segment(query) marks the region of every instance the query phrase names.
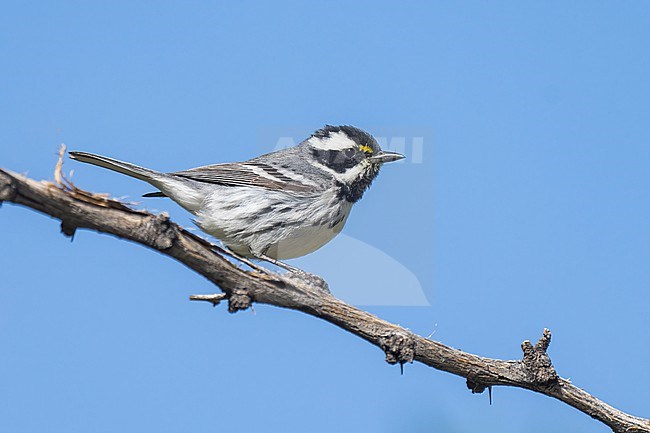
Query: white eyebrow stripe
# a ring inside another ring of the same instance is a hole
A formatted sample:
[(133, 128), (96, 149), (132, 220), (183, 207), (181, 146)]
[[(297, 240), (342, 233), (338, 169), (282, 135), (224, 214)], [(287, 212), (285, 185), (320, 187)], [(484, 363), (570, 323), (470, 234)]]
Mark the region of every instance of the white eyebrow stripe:
[(315, 137), (311, 137), (308, 141), (311, 146), (318, 149), (327, 150), (343, 150), (356, 147), (356, 143), (351, 139), (345, 133), (341, 132), (337, 132), (335, 133), (331, 133), (329, 137), (323, 138)]

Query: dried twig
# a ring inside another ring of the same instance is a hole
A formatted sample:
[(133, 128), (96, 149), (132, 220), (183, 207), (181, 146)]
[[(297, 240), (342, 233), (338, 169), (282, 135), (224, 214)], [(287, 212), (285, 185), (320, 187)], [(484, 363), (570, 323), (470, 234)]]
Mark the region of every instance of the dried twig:
[(603, 402), (558, 376), (547, 353), (552, 334), (547, 330), (535, 345), (526, 340), (522, 345), (523, 355), (522, 360), (501, 360), (485, 358), (448, 347), (438, 342), (416, 335), (405, 329), (344, 303), (326, 291), (317, 289), (306, 281), (267, 271), (241, 269), (224, 257), (226, 251), (171, 222), (166, 214), (158, 215), (132, 209), (120, 202), (83, 191), (56, 175), (58, 186), (48, 182), (39, 182), (0, 168), (0, 200), (28, 207), (60, 219), (63, 233), (71, 237), (77, 228), (85, 228), (110, 234), (139, 243), (174, 258), (208, 279), (221, 288), (224, 293), (215, 295), (194, 295), (192, 299), (206, 301), (215, 305), (226, 299), (231, 312), (248, 308), (255, 302), (297, 310), (330, 322), (381, 348), (386, 353), (386, 361), (392, 364), (401, 364), (417, 361), (438, 369), (466, 378), (468, 388), (476, 394), (495, 386), (512, 386), (528, 389), (560, 400), (604, 423), (617, 432), (650, 432), (650, 421), (627, 414)]

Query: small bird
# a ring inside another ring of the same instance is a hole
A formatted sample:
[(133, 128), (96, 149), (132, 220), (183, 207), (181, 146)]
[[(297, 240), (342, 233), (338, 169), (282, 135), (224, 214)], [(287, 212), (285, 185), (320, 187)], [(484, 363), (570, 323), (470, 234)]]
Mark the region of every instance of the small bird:
[(377, 175), (383, 163), (404, 159), (402, 154), (382, 150), (375, 139), (368, 133), (352, 126), (333, 126), (327, 125), (296, 146), (259, 156), (244, 162), (225, 163), (198, 167), (183, 171), (164, 173), (106, 157), (84, 152), (69, 152), (72, 159), (106, 168), (147, 182), (159, 190), (143, 197), (168, 197), (196, 216), (195, 222), (201, 230), (219, 239), (230, 249), (241, 256), (265, 260), (275, 263), (279, 260), (299, 257), (317, 250), (335, 237), (342, 229), (354, 204), (359, 201)]

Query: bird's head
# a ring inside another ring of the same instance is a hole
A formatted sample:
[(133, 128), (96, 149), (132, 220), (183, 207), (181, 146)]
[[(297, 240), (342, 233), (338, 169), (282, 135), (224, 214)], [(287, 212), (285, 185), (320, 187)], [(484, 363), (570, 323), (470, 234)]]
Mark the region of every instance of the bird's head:
[(385, 163), (399, 160), (405, 158), (401, 154), (382, 150), (376, 140), (368, 133), (355, 127), (349, 126), (334, 126), (328, 125), (313, 133), (304, 143), (308, 148), (314, 165), (332, 175), (334, 179), (342, 188), (347, 199), (353, 202), (359, 200), (372, 181), (377, 175), (381, 166)]

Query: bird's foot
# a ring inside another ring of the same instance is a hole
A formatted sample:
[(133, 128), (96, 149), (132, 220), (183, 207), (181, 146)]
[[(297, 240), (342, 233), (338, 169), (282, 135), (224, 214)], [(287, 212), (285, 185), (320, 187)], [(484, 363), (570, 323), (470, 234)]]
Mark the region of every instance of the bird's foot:
[(287, 273), (283, 274), (283, 278), (294, 279), (298, 279), (303, 283), (315, 288), (329, 293), (330, 291), (327, 282), (319, 276), (305, 271), (265, 255), (260, 255), (258, 258), (288, 271)]
[(330, 292), (328, 284), (323, 278), (319, 276), (294, 267), (295, 271), (290, 271), (282, 276), (289, 279), (297, 279), (301, 281), (299, 282), (305, 283), (309, 286), (328, 293)]

